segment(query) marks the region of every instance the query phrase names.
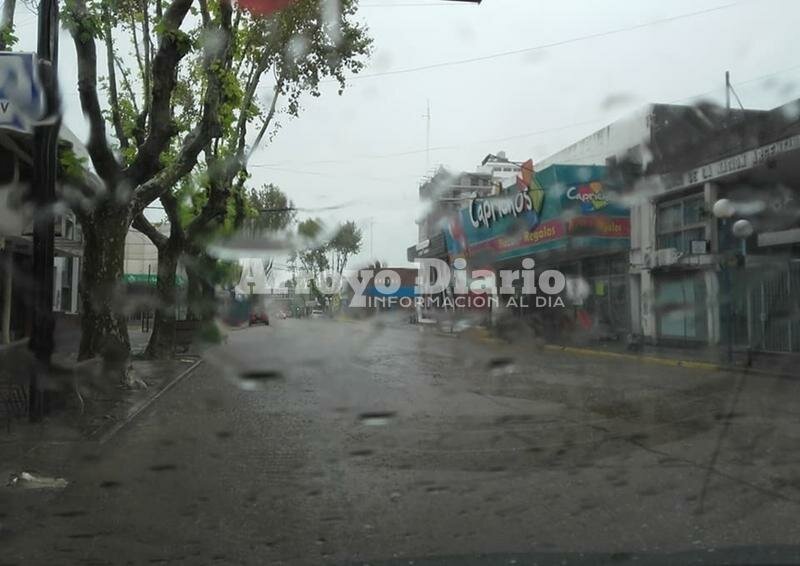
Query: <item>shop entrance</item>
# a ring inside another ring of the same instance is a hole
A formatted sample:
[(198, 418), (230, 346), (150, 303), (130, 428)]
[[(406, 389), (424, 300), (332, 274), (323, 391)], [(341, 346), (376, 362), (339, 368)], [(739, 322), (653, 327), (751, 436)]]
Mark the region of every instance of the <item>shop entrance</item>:
[(588, 294), (583, 307), (590, 318), (594, 331), (602, 337), (615, 338), (626, 335), (630, 330), (628, 274), (627, 254), (616, 255), (587, 259), (581, 264), (582, 278), (588, 283)]
[(657, 280), (656, 307), (659, 339), (692, 342), (703, 342), (707, 341), (706, 288), (702, 273), (698, 271), (661, 275)]

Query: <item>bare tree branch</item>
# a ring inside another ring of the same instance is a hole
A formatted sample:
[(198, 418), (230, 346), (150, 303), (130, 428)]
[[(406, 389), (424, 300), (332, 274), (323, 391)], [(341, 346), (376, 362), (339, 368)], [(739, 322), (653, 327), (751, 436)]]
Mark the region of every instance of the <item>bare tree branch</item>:
[[(204, 98), (202, 117), (196, 126), (185, 136), (182, 145), (174, 162), (137, 187), (135, 191), (132, 205), (134, 213), (138, 213), (151, 202), (171, 188), (194, 168), (200, 153), (214, 137), (220, 135), (219, 109), (223, 96), (221, 83), (222, 73), (209, 73), (209, 79)], [(220, 4), (220, 27), (222, 31), (222, 44), (215, 47), (209, 59), (209, 67), (212, 60), (226, 60), (230, 48), (231, 30), (231, 9), (230, 0), (222, 0)], [(155, 122), (144, 147), (140, 149), (137, 161), (141, 158), (147, 145), (154, 144), (153, 132), (159, 125)], [(164, 102), (154, 95), (153, 102), (153, 116), (157, 106), (164, 106), (169, 112), (169, 101)], [(154, 74), (163, 62), (159, 60), (160, 52), (154, 61)], [(176, 3), (186, 0), (174, 0), (164, 19), (168, 18)], [(162, 47), (167, 40), (162, 38)], [(157, 87), (154, 83), (154, 94)], [(174, 85), (175, 77), (171, 79)]]
[(242, 98), (239, 115), (236, 126), (237, 138), (237, 142), (234, 151), (238, 154), (242, 155), (244, 147), (247, 124), (247, 119), (248, 111), (254, 100), (257, 88), (261, 78), (264, 73), (269, 67), (271, 53), (269, 49), (265, 48), (263, 53), (254, 65), (252, 69)]
[(151, 104), (148, 121), (150, 126), (148, 135), (138, 152), (134, 161), (128, 169), (128, 174), (136, 184), (149, 177), (161, 168), (159, 157), (177, 131), (171, 112), (171, 96), (177, 82), (177, 68), (180, 61), (186, 54), (188, 46), (180, 44), (186, 39), (182, 37), (180, 27), (191, 5), (192, 0), (173, 0), (165, 12), (161, 22), (163, 30), (160, 36), (160, 45), (152, 61), (152, 73), (153, 81), (150, 96)]
[(208, 28), (211, 19), (210, 14), (208, 9), (208, 5), (206, 0), (199, 0), (200, 10), (203, 24), (205, 28)]
[(106, 47), (107, 65), (109, 92), (112, 120), (115, 129), (115, 133), (121, 148), (126, 149), (129, 145), (128, 140), (123, 128), (119, 104), (115, 64), (115, 55), (113, 46), (111, 21), (108, 4), (102, 4), (102, 19), (104, 40)]
[(181, 224), (178, 209), (178, 201), (174, 194), (170, 191), (166, 191), (161, 195), (160, 199), (170, 223), (170, 239), (173, 240), (185, 240), (185, 233)]
[(122, 85), (130, 99), (134, 111), (137, 115), (139, 112), (138, 105), (136, 100), (136, 96), (131, 84), (129, 72), (127, 69), (122, 63), (119, 57), (115, 53), (114, 58), (116, 67), (122, 76)]
[(274, 88), (273, 92), (273, 96), (269, 110), (266, 117), (265, 117), (259, 132), (243, 161), (243, 166), (245, 166), (256, 150), (261, 142), (264, 135), (267, 129), (273, 120), (276, 110), (277, 103), (283, 83), (282, 79), (279, 79)]
[(152, 58), (153, 46), (150, 31), (149, 9), (148, 11), (149, 0), (141, 0), (142, 9), (142, 35), (143, 41), (144, 85), (145, 101), (144, 105), (147, 110), (151, 109), (152, 99), (151, 86), (150, 82), (151, 76)]
[[(148, 78), (145, 74), (144, 65), (139, 45), (136, 22), (133, 14), (131, 14), (130, 23), (131, 30), (133, 41), (134, 51), (136, 59), (140, 74), (145, 82), (145, 85)], [(146, 86), (145, 88), (145, 97), (146, 95)]]
[(143, 213), (139, 213), (134, 218), (132, 225), (132, 227), (145, 235), (153, 244), (159, 250), (165, 246), (168, 241), (168, 237), (162, 233), (145, 217)]
[(95, 40), (90, 29), (84, 28), (89, 26), (90, 17), (85, 0), (75, 0), (68, 5), (71, 22), (70, 30), (77, 53), (79, 95), (82, 109), (89, 122), (89, 138), (86, 146), (96, 171), (112, 190), (115, 186), (121, 169), (108, 144), (104, 119), (97, 92), (97, 58)]

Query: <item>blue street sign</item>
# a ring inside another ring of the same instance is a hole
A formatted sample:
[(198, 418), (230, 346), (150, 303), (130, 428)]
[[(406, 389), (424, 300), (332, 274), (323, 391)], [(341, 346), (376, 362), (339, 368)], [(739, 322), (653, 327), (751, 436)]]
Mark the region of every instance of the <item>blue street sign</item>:
[(9, 129), (23, 132), (31, 133), (35, 122), (41, 119), (44, 112), (44, 95), (38, 76), (35, 53), (25, 53), (0, 52), (0, 129)]

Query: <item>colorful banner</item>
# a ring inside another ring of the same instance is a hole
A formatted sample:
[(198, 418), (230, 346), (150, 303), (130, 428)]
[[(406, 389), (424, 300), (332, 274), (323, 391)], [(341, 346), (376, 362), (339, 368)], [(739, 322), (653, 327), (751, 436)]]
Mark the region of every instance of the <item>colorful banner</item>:
[(487, 265), (508, 259), (561, 249), (611, 248), (624, 249), (629, 247), (630, 228), (629, 211), (617, 202), (615, 189), (605, 182), (605, 168), (600, 166), (572, 166), (554, 165), (534, 174), (532, 162), (528, 161), (523, 166), (523, 174), (517, 179), (517, 183), (496, 196), (475, 198), (452, 218), (445, 232), (446, 243), (451, 260), (462, 257), (478, 264)]

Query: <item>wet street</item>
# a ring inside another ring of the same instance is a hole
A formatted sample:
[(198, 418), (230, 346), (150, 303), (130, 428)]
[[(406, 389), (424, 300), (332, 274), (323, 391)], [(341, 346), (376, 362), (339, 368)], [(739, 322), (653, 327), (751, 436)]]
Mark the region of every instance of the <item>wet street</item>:
[(207, 353), (207, 361), (106, 444), (77, 446), (62, 473), (72, 482), (63, 491), (6, 493), (24, 513), (0, 517), (0, 564), (208, 564), (425, 563), (424, 558), (443, 558), (453, 564), (524, 563), (526, 557), (572, 552), (649, 553), (692, 551), (711, 556), (733, 546), (790, 545), (800, 541), (800, 465), (796, 449), (800, 440), (800, 383), (790, 380), (640, 364), (485, 343), (475, 339), (449, 337), (402, 322), (385, 323), (275, 320), (272, 325), (231, 332), (225, 345)]

